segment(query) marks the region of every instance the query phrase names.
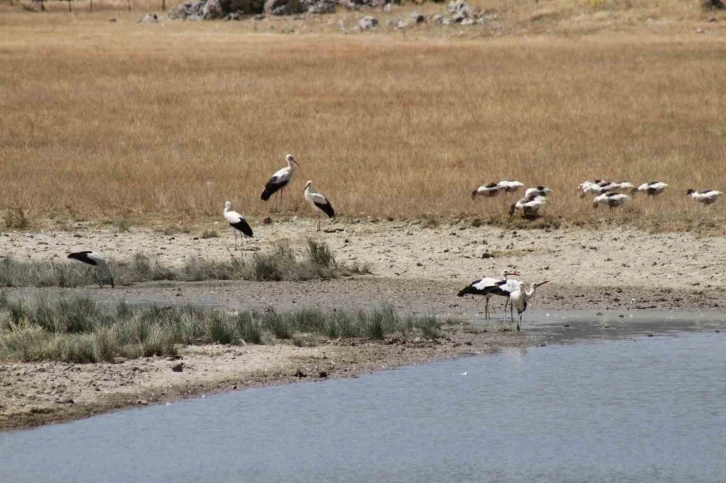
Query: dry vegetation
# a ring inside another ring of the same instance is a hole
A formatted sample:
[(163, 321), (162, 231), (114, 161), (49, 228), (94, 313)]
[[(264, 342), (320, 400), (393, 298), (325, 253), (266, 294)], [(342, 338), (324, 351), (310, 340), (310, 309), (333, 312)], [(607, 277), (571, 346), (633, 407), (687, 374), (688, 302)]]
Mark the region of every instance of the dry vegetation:
[[(696, 3), (662, 1), (658, 10), (653, 2), (577, 1), (479, 1), (479, 5), (501, 12), (501, 31), (426, 26), (404, 34), (384, 27), (372, 34), (340, 35), (339, 20), (351, 29), (360, 14), (346, 13), (309, 20), (272, 19), (264, 21), (136, 24), (139, 13), (113, 13), (120, 21), (110, 24), (108, 12), (89, 14), (7, 12), (0, 16), (0, 160), (0, 211), (22, 209), (29, 220), (65, 219), (192, 219), (219, 215), (226, 199), (244, 214), (263, 215), (270, 209), (258, 196), (269, 175), (284, 164), (284, 153), (293, 152), (302, 165), (285, 202), (290, 211), (313, 215), (299, 191), (310, 178), (344, 216), (471, 216), (498, 223), (506, 212), (504, 199), (470, 201), (469, 193), (477, 184), (507, 178), (551, 186), (556, 193), (542, 212), (576, 224), (609, 217), (651, 227), (686, 227), (698, 223), (721, 224), (726, 218), (726, 202), (705, 208), (684, 197), (686, 187), (726, 189), (724, 126), (726, 55), (720, 23), (705, 23)], [(574, 195), (578, 182), (595, 177), (643, 182), (662, 179), (672, 186), (659, 200), (636, 199), (624, 210), (611, 214)], [(711, 34), (696, 35), (696, 25), (709, 29)], [(441, 5), (427, 5), (423, 11), (441, 10)], [(547, 35), (520, 36), (521, 32)]]

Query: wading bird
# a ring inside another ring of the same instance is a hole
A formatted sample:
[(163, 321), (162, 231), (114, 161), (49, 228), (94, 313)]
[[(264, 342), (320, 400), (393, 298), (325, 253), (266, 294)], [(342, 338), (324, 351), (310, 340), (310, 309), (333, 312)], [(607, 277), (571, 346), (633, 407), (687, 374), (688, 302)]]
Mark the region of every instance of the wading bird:
[(525, 192), (525, 197), (535, 196), (548, 197), (552, 191), (550, 188), (542, 186), (538, 186), (536, 187), (527, 189)]
[(241, 233), (240, 237), (243, 241), (243, 237), (253, 237), (253, 231), (242, 215), (236, 212), (231, 210), (231, 201), (226, 201), (223, 213), (224, 217), (229, 224), (234, 238), (234, 249), (237, 250), (237, 240), (238, 232)]
[(276, 209), (278, 200), (282, 203), (281, 197), (283, 196), (284, 190), (292, 178), (294, 169), (294, 165), (299, 165), (291, 154), (287, 154), (286, 157), (287, 166), (275, 172), (271, 178), (267, 182), (261, 195), (262, 201), (267, 201), (273, 194), (278, 193), (278, 196), (276, 200)]
[(476, 199), (476, 196), (491, 197), (495, 197), (500, 193), (501, 189), (497, 183), (489, 183), (489, 184), (481, 186), (472, 192), (472, 199)]
[(315, 210), (317, 214), (317, 231), (320, 231), (320, 213), (323, 212), (331, 219), (335, 217), (335, 213), (331, 204), (323, 194), (312, 191), (312, 181), (308, 180), (303, 191), (304, 197), (311, 205)]
[[(490, 319), (489, 310), (489, 302), (492, 295), (500, 295), (509, 297), (510, 291), (502, 292), (510, 287), (509, 282), (514, 282), (511, 284), (512, 288), (522, 282), (515, 280), (509, 280), (508, 276), (519, 276), (519, 273), (511, 272), (505, 269), (502, 273), (502, 279), (498, 279), (490, 277), (486, 277), (473, 282), (463, 289), (458, 292), (457, 296), (462, 297), (467, 294), (478, 295), (483, 295), (485, 298), (485, 319)], [(508, 300), (505, 301), (505, 320), (506, 318), (506, 311)]]
[(497, 183), (498, 188), (506, 193), (512, 193), (518, 191), (518, 189), (524, 186), (522, 182), (511, 180), (504, 180)]
[(708, 190), (696, 191), (692, 189), (688, 189), (686, 194), (691, 196), (695, 200), (705, 205), (710, 205), (716, 202), (719, 196), (723, 194), (721, 191), (713, 190)]
[(596, 197), (593, 202), (593, 208), (597, 208), (599, 204), (601, 204), (609, 206), (611, 210), (618, 206), (622, 206), (630, 197), (624, 194), (612, 192), (608, 192), (603, 194)]
[(96, 281), (102, 289), (103, 285), (103, 279), (97, 271), (104, 271), (108, 274), (112, 288), (115, 287), (113, 276), (103, 256), (99, 253), (91, 251), (82, 251), (80, 252), (74, 252), (69, 254), (67, 258), (77, 260), (90, 266), (86, 272), (86, 276), (91, 269), (94, 269), (94, 276), (96, 277)]
[(511, 205), (509, 211), (509, 215), (512, 216), (516, 210), (521, 210), (524, 218), (533, 218), (537, 216), (539, 210), (547, 201), (547, 196), (531, 195), (519, 200)]
[(519, 319), (517, 323), (516, 330), (520, 332), (520, 328), (522, 320), (522, 316), (527, 307), (529, 299), (533, 297), (537, 288), (549, 282), (548, 280), (541, 282), (532, 284), (530, 289), (526, 290), (525, 284), (522, 284), (519, 289), (511, 293), (510, 298), (511, 306), (517, 309)]
[(648, 182), (650, 183), (645, 183), (631, 190), (631, 194), (634, 195), (639, 192), (643, 192), (650, 196), (655, 196), (660, 194), (664, 191), (668, 184), (661, 182)]

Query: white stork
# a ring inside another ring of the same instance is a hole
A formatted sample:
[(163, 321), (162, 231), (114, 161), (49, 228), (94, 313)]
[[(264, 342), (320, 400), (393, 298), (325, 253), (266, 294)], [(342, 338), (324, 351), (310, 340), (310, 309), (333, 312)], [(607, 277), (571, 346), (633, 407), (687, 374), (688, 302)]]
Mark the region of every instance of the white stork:
[(578, 186), (578, 191), (582, 192), (580, 196), (584, 198), (587, 194), (592, 191), (594, 187), (602, 185), (606, 185), (610, 183), (599, 179), (596, 179), (592, 181), (585, 181)]
[(524, 186), (522, 182), (511, 180), (504, 180), (497, 183), (498, 188), (506, 193), (512, 193), (518, 191), (518, 189)]
[(654, 182), (645, 183), (631, 190), (631, 194), (634, 195), (639, 192), (643, 192), (650, 196), (655, 196), (660, 194), (664, 191), (668, 184), (661, 182), (654, 181)]
[(631, 190), (635, 188), (633, 184), (629, 182), (624, 181), (621, 181), (617, 182), (613, 182), (612, 185), (614, 185), (614, 189), (619, 190), (628, 190), (633, 191)]
[(291, 154), (287, 154), (286, 157), (287, 166), (275, 172), (266, 184), (260, 198), (264, 201), (267, 201), (271, 196), (277, 192), (279, 192), (278, 199), (282, 197), (285, 188), (292, 178), (294, 169), (294, 165), (299, 165)]
[(231, 202), (226, 200), (223, 215), (224, 217), (229, 224), (234, 238), (234, 249), (237, 250), (237, 240), (238, 232), (242, 233), (239, 238), (244, 239), (244, 237), (253, 237), (253, 231), (243, 216), (235, 211), (231, 211)]
[(593, 202), (593, 208), (597, 208), (599, 204), (601, 204), (609, 206), (611, 210), (617, 206), (621, 206), (630, 198), (626, 194), (611, 192), (607, 192), (596, 197)]
[[(516, 280), (509, 280), (508, 276), (519, 276), (519, 273), (511, 272), (505, 269), (502, 273), (502, 279), (498, 279), (490, 277), (486, 277), (473, 282), (463, 289), (458, 292), (457, 296), (462, 297), (467, 294), (478, 295), (483, 295), (485, 298), (485, 319), (490, 319), (489, 310), (489, 302), (492, 295), (501, 295), (509, 297), (510, 291), (515, 290), (520, 282)], [(506, 318), (506, 311), (508, 300), (505, 303), (505, 320)], [(506, 289), (506, 293), (502, 292)]]
[(509, 212), (509, 216), (512, 216), (516, 210), (520, 210), (525, 218), (529, 218), (536, 217), (540, 208), (547, 202), (547, 196), (531, 195), (519, 200), (510, 206)]
[(691, 196), (695, 200), (705, 205), (710, 205), (716, 202), (719, 196), (723, 194), (721, 191), (713, 190), (708, 190), (696, 191), (692, 189), (688, 189), (686, 194)]
[(540, 185), (536, 187), (527, 189), (525, 192), (525, 197), (536, 196), (547, 197), (553, 191), (549, 188)]
[(303, 191), (304, 197), (311, 205), (315, 210), (317, 214), (317, 231), (320, 231), (320, 212), (324, 213), (331, 219), (335, 217), (335, 213), (331, 204), (323, 194), (312, 191), (312, 181), (308, 180)]
[(488, 183), (490, 184), (482, 185), (472, 192), (472, 199), (476, 199), (476, 196), (491, 197), (495, 197), (500, 193), (501, 189), (497, 183)]
[[(99, 270), (105, 270), (108, 274), (112, 288), (115, 288), (113, 276), (104, 257), (100, 253), (91, 251), (82, 251), (78, 252), (73, 252), (69, 254), (67, 258), (77, 260), (90, 266), (88, 270), (95, 269), (94, 273), (97, 282), (102, 289), (103, 286), (103, 280), (97, 272)], [(86, 273), (87, 276), (88, 271)]]
[(525, 284), (523, 284), (516, 290), (511, 293), (510, 298), (511, 306), (517, 309), (519, 319), (515, 330), (520, 331), (522, 316), (527, 307), (529, 299), (533, 297), (537, 288), (549, 282), (548, 280), (541, 282), (532, 284), (529, 290), (526, 290)]

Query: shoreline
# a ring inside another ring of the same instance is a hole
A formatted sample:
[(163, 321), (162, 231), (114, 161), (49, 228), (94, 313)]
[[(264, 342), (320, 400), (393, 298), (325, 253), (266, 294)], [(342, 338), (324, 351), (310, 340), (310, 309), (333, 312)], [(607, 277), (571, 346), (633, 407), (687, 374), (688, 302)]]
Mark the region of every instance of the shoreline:
[[(632, 322), (643, 314), (658, 317), (663, 328), (678, 322), (665, 322), (677, 311), (704, 312), (719, 320), (725, 281), (719, 278), (716, 270), (726, 262), (726, 238), (703, 238), (687, 233), (650, 234), (619, 228), (604, 232), (571, 229), (515, 231), (489, 227), (474, 228), (462, 224), (429, 228), (397, 222), (335, 225), (342, 231), (315, 233), (315, 221), (301, 220), (259, 227), (250, 248), (265, 250), (273, 243), (284, 238), (299, 250), (309, 237), (327, 243), (339, 264), (366, 264), (374, 274), (303, 282), (260, 282), (238, 281), (189, 282), (163, 281), (111, 288), (5, 288), (8, 298), (84, 294), (109, 305), (124, 300), (131, 305), (190, 305), (233, 312), (245, 310), (358, 309), (387, 304), (403, 315), (435, 314), (443, 320), (452, 317), (470, 322), (472, 326), (445, 327), (444, 338), (435, 341), (387, 338), (384, 342), (319, 340), (314, 348), (283, 344), (260, 346), (192, 346), (181, 350), (181, 361), (158, 358), (129, 360), (118, 364), (0, 363), (0, 430), (16, 429), (81, 418), (129, 407), (163, 403), (236, 389), (354, 376), (401, 366), (513, 347), (522, 347), (578, 339), (608, 338), (662, 329)], [(2, 256), (26, 260), (62, 260), (68, 251), (92, 248), (119, 262), (143, 251), (167, 266), (177, 266), (190, 256), (202, 256), (209, 260), (229, 260), (228, 239), (205, 240), (190, 234), (165, 235), (146, 228), (125, 233), (104, 229), (68, 232), (4, 233)], [(550, 280), (538, 293), (524, 316), (522, 334), (498, 331), (503, 299), (492, 299), (493, 331), (482, 332), (484, 300), (477, 296), (456, 297), (458, 290), (485, 274), (497, 276), (504, 268), (519, 272), (527, 282)], [(570, 321), (568, 330), (545, 311), (589, 310), (585, 321)], [(173, 372), (171, 366), (183, 362), (183, 372)], [(722, 327), (722, 322), (695, 329)]]
[[(664, 317), (672, 311), (638, 312), (636, 316), (618, 320), (615, 312), (608, 313), (565, 310), (552, 311), (552, 318), (547, 309), (533, 309), (521, 333), (505, 331), (496, 319), (483, 325), (481, 320), (454, 325), (444, 324), (438, 339), (388, 337), (382, 341), (356, 340), (321, 340), (315, 347), (298, 347), (288, 344), (253, 346), (208, 345), (184, 347), (176, 357), (157, 357), (118, 361), (114, 364), (73, 364), (57, 362), (27, 363), (0, 363), (0, 394), (4, 393), (0, 422), (0, 431), (21, 430), (48, 424), (62, 423), (115, 411), (154, 404), (171, 404), (185, 399), (253, 388), (354, 377), (410, 365), (415, 365), (453, 358), (476, 356), (507, 349), (589, 342), (677, 332), (707, 331), (726, 332), (726, 317), (715, 311), (709, 311), (699, 317), (678, 312), (675, 320), (669, 321)], [(180, 362), (183, 368), (180, 373), (171, 369)], [(14, 387), (15, 397), (7, 397)]]

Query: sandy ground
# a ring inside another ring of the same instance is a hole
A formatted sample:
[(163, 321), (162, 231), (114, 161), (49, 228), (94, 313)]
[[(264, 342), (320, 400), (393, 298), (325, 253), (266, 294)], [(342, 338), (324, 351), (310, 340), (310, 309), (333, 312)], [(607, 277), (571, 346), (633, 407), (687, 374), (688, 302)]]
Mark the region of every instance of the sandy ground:
[[(246, 243), (247, 250), (264, 249), (276, 240), (287, 239), (301, 245), (307, 236), (326, 241), (340, 262), (367, 264), (376, 277), (467, 282), (484, 275), (498, 274), (504, 268), (518, 270), (527, 281), (549, 280), (568, 289), (579, 287), (636, 287), (677, 290), (723, 289), (726, 281), (720, 272), (726, 261), (726, 237), (698, 237), (690, 233), (670, 233), (652, 234), (620, 228), (604, 228), (600, 230), (505, 230), (489, 227), (474, 228), (467, 221), (423, 229), (420, 221), (404, 222), (372, 222), (323, 224), (332, 233), (316, 232), (314, 220), (297, 219), (286, 222), (255, 226), (255, 239)], [(132, 228), (130, 232), (117, 233), (112, 229), (98, 229), (79, 224), (74, 231), (30, 233), (14, 232), (0, 235), (0, 257), (9, 256), (19, 259), (63, 259), (68, 252), (83, 249), (97, 250), (114, 259), (127, 259), (140, 251), (171, 265), (180, 263), (190, 254), (219, 260), (229, 257), (232, 239), (223, 222), (192, 233), (167, 235), (148, 229)], [(200, 233), (205, 229), (211, 229), (220, 232), (220, 238), (201, 239)]]
[[(465, 222), (423, 229), (419, 222), (372, 222), (325, 225), (331, 232), (316, 233), (310, 219), (255, 227), (256, 239), (246, 245), (248, 250), (266, 249), (274, 240), (286, 238), (301, 246), (307, 236), (327, 241), (339, 262), (367, 264), (374, 274), (328, 281), (261, 283), (250, 282), (152, 283), (112, 289), (85, 288), (77, 290), (107, 301), (123, 298), (132, 303), (193, 303), (232, 310), (271, 307), (282, 309), (309, 306), (335, 308), (389, 303), (405, 313), (433, 313), (481, 321), (483, 304), (477, 297), (456, 298), (455, 291), (482, 275), (497, 275), (503, 268), (518, 270), (526, 281), (548, 280), (525, 316), (524, 333), (500, 332), (500, 322), (494, 321), (487, 332), (469, 330), (468, 326), (448, 326), (441, 340), (366, 342), (319, 341), (317, 347), (295, 347), (290, 345), (189, 347), (181, 351), (181, 360), (155, 358), (121, 361), (116, 364), (0, 363), (0, 430), (73, 419), (132, 405), (164, 402), (237, 388), (356, 375), (402, 365), (543, 342), (543, 332), (527, 332), (527, 325), (537, 325), (543, 316), (535, 309), (592, 309), (619, 316), (651, 310), (718, 308), (724, 285), (722, 268), (726, 259), (726, 239), (700, 238), (688, 233), (650, 234), (618, 228), (598, 231), (560, 230), (507, 231), (489, 227), (474, 228)], [(231, 237), (204, 239), (194, 234), (167, 235), (141, 228), (122, 233), (80, 225), (72, 232), (10, 233), (0, 234), (0, 255), (23, 259), (62, 259), (71, 250), (94, 249), (120, 261), (142, 251), (169, 265), (179, 264), (190, 254), (219, 259), (229, 257)], [(10, 297), (34, 296), (36, 289), (10, 289)], [(493, 312), (498, 315), (502, 301), (493, 301)], [(171, 370), (181, 362), (182, 372)], [(581, 332), (585, 339), (592, 331)]]

